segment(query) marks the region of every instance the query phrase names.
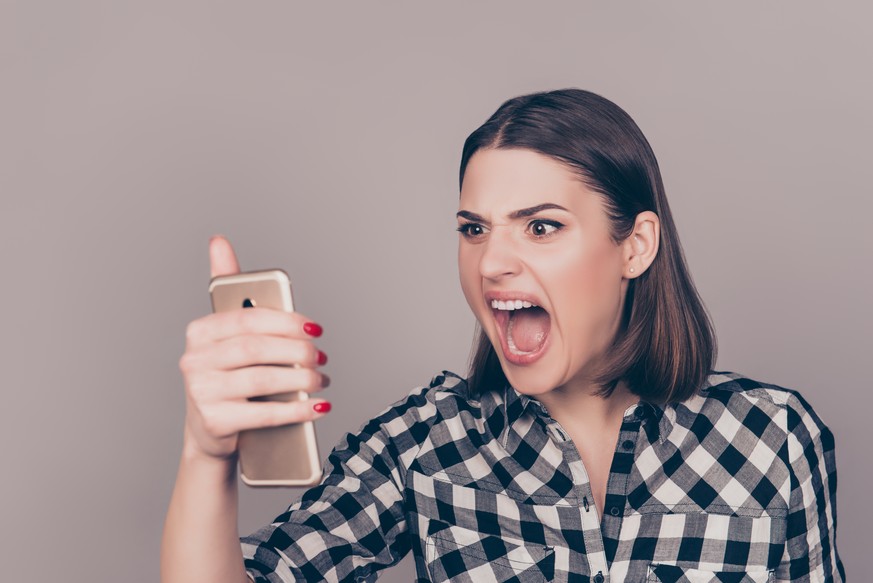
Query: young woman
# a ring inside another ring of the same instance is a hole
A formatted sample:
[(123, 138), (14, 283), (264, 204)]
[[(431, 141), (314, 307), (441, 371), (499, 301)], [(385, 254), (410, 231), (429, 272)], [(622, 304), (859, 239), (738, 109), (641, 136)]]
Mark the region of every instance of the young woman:
[[(614, 103), (587, 91), (569, 89), (516, 97), (506, 102), (465, 142), (460, 169), (458, 266), (464, 295), (481, 328), (467, 379), (445, 370), (342, 440), (327, 458), (323, 479), (268, 526), (237, 540), (236, 441), (239, 430), (318, 418), (321, 400), (288, 404), (249, 403), (244, 397), (293, 390), (319, 391), (327, 382), (316, 368), (325, 361), (311, 341), (321, 330), (303, 316), (254, 308), (204, 317), (188, 325), (186, 350), (181, 360), (188, 404), (183, 455), (166, 522), (162, 553), (162, 581), (213, 582), (369, 581), (412, 551), (419, 581), (695, 582), (845, 581), (836, 546), (836, 478), (833, 435), (798, 392), (726, 371), (712, 371), (717, 349), (713, 330), (687, 269), (654, 154), (635, 122)], [(230, 243), (220, 237), (210, 242), (213, 276), (239, 270)], [(301, 363), (302, 369), (268, 366), (263, 363)]]

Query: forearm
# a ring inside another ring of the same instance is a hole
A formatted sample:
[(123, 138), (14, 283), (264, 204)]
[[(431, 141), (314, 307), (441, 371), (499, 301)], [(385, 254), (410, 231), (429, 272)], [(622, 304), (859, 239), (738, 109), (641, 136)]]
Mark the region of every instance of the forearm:
[(184, 448), (164, 527), (161, 551), (161, 583), (251, 583), (243, 568), (243, 558), (238, 536), (238, 493), (235, 461), (226, 461), (195, 454)]

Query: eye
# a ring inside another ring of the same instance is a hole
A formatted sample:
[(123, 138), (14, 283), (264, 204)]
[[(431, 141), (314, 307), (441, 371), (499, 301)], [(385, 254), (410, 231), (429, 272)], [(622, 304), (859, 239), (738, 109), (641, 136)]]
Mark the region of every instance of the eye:
[(474, 238), (480, 236), (484, 231), (483, 227), (477, 223), (462, 223), (456, 230), (461, 233), (464, 237), (469, 238)]
[(544, 220), (534, 220), (529, 223), (529, 227), (534, 236), (541, 239), (549, 237), (558, 232), (564, 225), (556, 221)]

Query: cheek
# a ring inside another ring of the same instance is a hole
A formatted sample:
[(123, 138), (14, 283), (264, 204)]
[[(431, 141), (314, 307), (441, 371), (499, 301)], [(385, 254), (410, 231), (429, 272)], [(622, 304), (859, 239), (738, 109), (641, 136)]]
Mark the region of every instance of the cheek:
[(478, 275), (478, 260), (474, 253), (469, 250), (459, 249), (458, 256), (458, 262), (459, 276), (462, 290), (469, 306), (475, 313), (475, 307), (480, 300), (482, 294), (480, 279)]
[(562, 326), (584, 335), (598, 335), (604, 325), (613, 321), (618, 305), (617, 287), (621, 282), (616, 273), (616, 255), (611, 249), (603, 248), (592, 252), (580, 254), (566, 262), (562, 267), (554, 272), (559, 274), (555, 286), (558, 291), (556, 302), (560, 309), (559, 317)]

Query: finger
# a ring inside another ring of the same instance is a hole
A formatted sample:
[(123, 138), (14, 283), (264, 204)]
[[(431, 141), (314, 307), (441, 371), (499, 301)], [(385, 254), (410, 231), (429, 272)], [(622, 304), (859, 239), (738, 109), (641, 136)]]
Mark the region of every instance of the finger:
[(209, 246), (210, 265), (211, 277), (236, 274), (240, 272), (239, 264), (233, 248), (228, 240), (223, 235), (215, 235), (210, 239)]
[(317, 412), (314, 407), (317, 403), (328, 403), (324, 400), (308, 399), (301, 401), (282, 402), (278, 401), (244, 402), (226, 402), (214, 405), (209, 413), (210, 419), (209, 424), (215, 434), (220, 435), (227, 435), (244, 430), (265, 427), (270, 427), (315, 420), (321, 418), (329, 411), (329, 407), (321, 412)]
[(312, 338), (320, 335), (320, 326), (315, 335), (305, 331), (310, 328), (307, 324), (312, 324), (311, 320), (298, 312), (290, 312), (264, 307), (243, 308), (210, 314), (189, 323), (186, 334), (189, 347), (196, 347), (213, 342), (225, 340), (235, 336), (247, 334), (256, 334), (280, 336), (303, 339)]
[(244, 335), (233, 337), (215, 344), (210, 348), (204, 349), (206, 361), (200, 363), (205, 369), (231, 370), (254, 365), (280, 365), (289, 366), (296, 365), (312, 368), (319, 365), (320, 352), (310, 341), (273, 336), (255, 335)]
[(330, 381), (326, 375), (314, 369), (305, 367), (297, 368), (278, 366), (251, 366), (220, 373), (221, 379), (208, 388), (210, 398), (218, 400), (242, 399), (298, 391), (313, 393), (320, 391), (327, 387)]

